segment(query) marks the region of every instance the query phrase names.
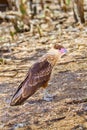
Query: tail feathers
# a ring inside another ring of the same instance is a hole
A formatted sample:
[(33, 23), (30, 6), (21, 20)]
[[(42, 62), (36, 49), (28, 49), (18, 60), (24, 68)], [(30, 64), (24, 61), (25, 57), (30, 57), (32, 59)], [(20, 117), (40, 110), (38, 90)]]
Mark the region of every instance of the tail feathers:
[(23, 104), (26, 99), (27, 98), (23, 98), (22, 93), (22, 89), (21, 89), (15, 93), (11, 101), (10, 105), (13, 106), (19, 105)]
[(10, 105), (13, 106), (19, 105), (23, 104), (25, 100), (34, 94), (37, 90), (37, 86), (33, 87), (35, 86), (32, 86), (30, 87), (26, 79), (25, 81), (20, 84), (16, 92), (12, 98)]
[[(29, 88), (27, 81), (27, 77), (19, 86), (16, 92), (12, 98), (11, 101), (10, 105), (13, 106), (20, 105), (24, 103), (24, 102), (28, 97), (28, 86)], [(25, 95), (25, 96), (24, 97), (24, 95)]]

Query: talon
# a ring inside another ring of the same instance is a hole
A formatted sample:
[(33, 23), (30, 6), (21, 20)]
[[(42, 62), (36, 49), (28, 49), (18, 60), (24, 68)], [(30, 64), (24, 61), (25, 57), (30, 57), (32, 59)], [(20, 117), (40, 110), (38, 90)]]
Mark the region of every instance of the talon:
[(53, 97), (44, 97), (44, 100), (47, 101), (52, 101), (53, 99)]

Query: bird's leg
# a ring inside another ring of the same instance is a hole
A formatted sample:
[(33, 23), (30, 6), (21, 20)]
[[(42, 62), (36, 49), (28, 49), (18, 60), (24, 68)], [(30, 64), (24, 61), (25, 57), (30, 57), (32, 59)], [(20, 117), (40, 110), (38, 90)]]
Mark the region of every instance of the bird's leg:
[(46, 82), (43, 86), (44, 89), (43, 94), (44, 95), (43, 98), (45, 101), (52, 101), (53, 100), (53, 96), (52, 95), (48, 93), (48, 89), (47, 85), (48, 87), (48, 82)]
[(47, 89), (45, 87), (44, 92), (44, 97), (43, 97), (45, 101), (52, 101), (53, 100), (53, 96), (50, 94), (49, 94)]

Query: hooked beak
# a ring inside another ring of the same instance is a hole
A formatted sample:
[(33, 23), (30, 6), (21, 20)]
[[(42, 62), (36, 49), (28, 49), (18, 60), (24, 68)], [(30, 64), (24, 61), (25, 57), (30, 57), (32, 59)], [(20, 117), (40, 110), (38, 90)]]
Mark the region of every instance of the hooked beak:
[(60, 51), (62, 56), (61, 55), (62, 58), (66, 56), (67, 50), (64, 48), (63, 47)]

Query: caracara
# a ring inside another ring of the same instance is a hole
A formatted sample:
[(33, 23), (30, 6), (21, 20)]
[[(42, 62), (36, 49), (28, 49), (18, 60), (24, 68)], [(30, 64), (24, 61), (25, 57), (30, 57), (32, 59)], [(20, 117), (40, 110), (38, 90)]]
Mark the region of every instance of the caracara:
[(31, 66), (29, 70), (25, 79), (24, 80), (19, 86), (17, 90), (12, 98), (10, 105), (12, 106), (21, 105), (23, 102), (24, 104), (24, 101), (35, 93), (38, 89), (42, 87), (42, 89), (43, 87), (45, 92), (44, 95), (44, 100), (50, 101), (53, 98), (47, 93), (46, 88), (48, 86), (48, 82), (50, 79), (51, 74), (54, 66), (58, 60), (60, 60), (63, 55), (66, 54), (67, 51), (66, 50), (63, 46), (59, 45), (56, 44), (52, 49), (48, 51), (48, 53), (43, 56), (36, 62)]

